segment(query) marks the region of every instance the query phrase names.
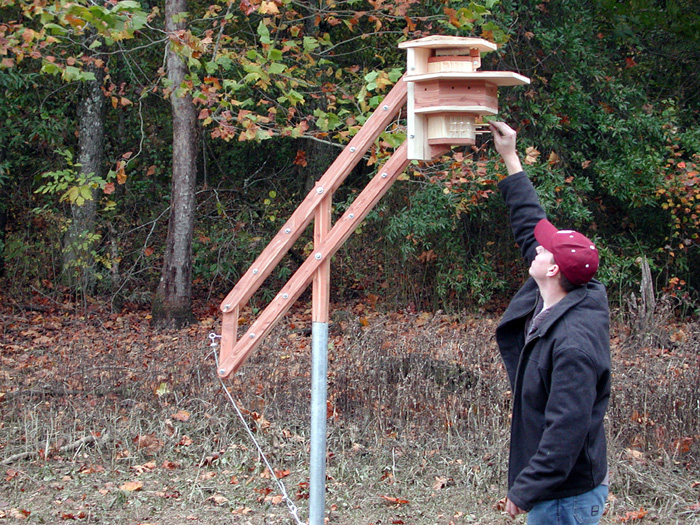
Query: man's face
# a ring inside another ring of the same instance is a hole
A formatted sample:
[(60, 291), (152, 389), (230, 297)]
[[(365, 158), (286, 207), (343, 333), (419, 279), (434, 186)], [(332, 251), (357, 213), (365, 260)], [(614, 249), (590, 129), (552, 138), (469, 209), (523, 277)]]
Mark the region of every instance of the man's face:
[(547, 274), (555, 264), (553, 254), (540, 245), (536, 249), (536, 256), (533, 260), (529, 269), (529, 275), (533, 277), (537, 281), (545, 278)]

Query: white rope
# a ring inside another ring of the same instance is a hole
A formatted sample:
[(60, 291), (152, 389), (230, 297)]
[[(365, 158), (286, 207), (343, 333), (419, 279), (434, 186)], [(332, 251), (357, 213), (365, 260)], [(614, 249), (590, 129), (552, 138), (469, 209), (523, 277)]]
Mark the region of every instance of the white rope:
[[(245, 419), (242, 412), (237, 405), (231, 394), (218, 373), (216, 374), (221, 383), (223, 389), (236, 412), (246, 431), (275, 482), (279, 492), (282, 496), (289, 510), (297, 525), (304, 525), (304, 522), (299, 519), (298, 512), (298, 508), (288, 495), (285, 485), (276, 475), (270, 463), (263, 452), (262, 449)], [(211, 340), (211, 347), (217, 347), (216, 339), (222, 336), (212, 333), (208, 335)], [(219, 370), (218, 356), (217, 352), (213, 352), (216, 363), (216, 370)]]

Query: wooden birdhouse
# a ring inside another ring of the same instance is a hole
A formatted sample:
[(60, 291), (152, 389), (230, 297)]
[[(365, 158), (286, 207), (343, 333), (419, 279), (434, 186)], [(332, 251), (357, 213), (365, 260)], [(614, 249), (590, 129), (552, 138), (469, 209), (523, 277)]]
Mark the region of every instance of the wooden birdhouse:
[(495, 71), (477, 71), (481, 66), (481, 54), (498, 49), (496, 45), (483, 39), (447, 36), (430, 36), (421, 39), (400, 43), (399, 47), (407, 50), (407, 70), (404, 79), (408, 85), (407, 111), (408, 159), (429, 160), (450, 146), (474, 144), (483, 116), (498, 114), (498, 87), (529, 84), (528, 78), (513, 72)]

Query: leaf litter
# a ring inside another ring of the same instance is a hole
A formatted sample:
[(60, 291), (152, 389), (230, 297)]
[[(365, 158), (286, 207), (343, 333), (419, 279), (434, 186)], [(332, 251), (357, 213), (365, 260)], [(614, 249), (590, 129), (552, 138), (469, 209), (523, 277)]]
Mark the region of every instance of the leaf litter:
[[(233, 415), (214, 373), (214, 360), (207, 336), (220, 322), (203, 307), (197, 324), (181, 330), (152, 330), (147, 311), (136, 308), (119, 313), (107, 313), (98, 306), (85, 315), (65, 305), (39, 312), (17, 310), (5, 305), (1, 308), (3, 332), (0, 373), (0, 451), (6, 467), (0, 492), (0, 518), (19, 521), (164, 524), (215, 523), (293, 523), (268, 471)], [(375, 301), (340, 306), (330, 330), (327, 510), (330, 523), (505, 524), (498, 502), (505, 492), (509, 392), (493, 339), (496, 317), (447, 315), (441, 312), (378, 312)], [(292, 499), (305, 515), (308, 495), (309, 338), (310, 308), (296, 307), (257, 353), (227, 384)], [(618, 433), (630, 435), (612, 452), (614, 475), (637, 484), (638, 493), (622, 494), (615, 484), (604, 523), (664, 521), (682, 515), (685, 523), (700, 522), (696, 493), (698, 436), (663, 423), (659, 415), (621, 406), (615, 409), (629, 413)], [(672, 350), (648, 349), (665, 359), (666, 375), (654, 376), (659, 389), (671, 376), (677, 381), (696, 381), (696, 330), (684, 327)], [(624, 349), (625, 334), (623, 329), (614, 348), (623, 369), (618, 380), (640, 382), (636, 370), (653, 375), (643, 356)], [(649, 468), (661, 479), (660, 450), (664, 446), (677, 475), (658, 482), (674, 488), (668, 497), (643, 497), (644, 489), (653, 492)], [(647, 482), (635, 476), (646, 468)], [(693, 402), (687, 398), (673, 400), (678, 404)]]

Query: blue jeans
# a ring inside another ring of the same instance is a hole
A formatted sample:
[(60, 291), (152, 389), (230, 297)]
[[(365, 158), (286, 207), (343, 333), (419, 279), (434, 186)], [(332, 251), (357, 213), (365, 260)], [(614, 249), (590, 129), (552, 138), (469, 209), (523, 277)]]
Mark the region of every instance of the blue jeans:
[(527, 525), (597, 525), (602, 517), (608, 493), (608, 485), (601, 485), (596, 488), (583, 494), (561, 499), (542, 501), (538, 503), (528, 512)]

